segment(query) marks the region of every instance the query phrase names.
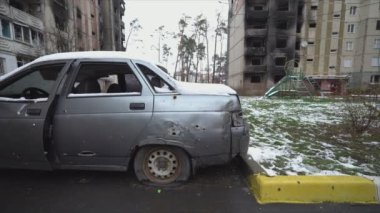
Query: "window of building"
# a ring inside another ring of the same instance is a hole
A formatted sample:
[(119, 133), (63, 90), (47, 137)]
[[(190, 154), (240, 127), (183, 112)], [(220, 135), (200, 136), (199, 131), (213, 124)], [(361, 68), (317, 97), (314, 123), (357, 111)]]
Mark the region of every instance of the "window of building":
[(276, 27), (277, 29), (286, 30), (288, 27), (288, 22), (285, 20), (278, 20), (276, 23)]
[(22, 30), (22, 26), (15, 24), (14, 25), (14, 30), (15, 36), (15, 40), (21, 41), (23, 40), (22, 36), (23, 36)]
[(261, 76), (259, 75), (253, 75), (252, 77), (251, 75), (250, 82), (253, 83), (260, 83), (261, 81)]
[(38, 39), (38, 34), (35, 30), (31, 30), (31, 35), (32, 43), (35, 47), (36, 46), (39, 44)]
[(340, 14), (334, 14), (333, 17), (335, 18), (339, 18), (340, 16)]
[(289, 11), (289, 1), (287, 0), (285, 1), (278, 1), (278, 11)]
[(378, 57), (373, 57), (371, 61), (371, 66), (375, 67), (379, 67), (380, 65), (380, 58)]
[(92, 35), (95, 36), (97, 34), (93, 31), (92, 30)]
[(1, 20), (1, 36), (9, 38), (11, 38), (11, 31), (10, 22), (6, 20)]
[(309, 28), (316, 28), (316, 23), (314, 22), (310, 23), (309, 24)]
[(374, 48), (376, 49), (380, 49), (380, 39), (375, 39), (374, 42)]
[(332, 32), (332, 35), (338, 35), (338, 32)]
[(55, 20), (56, 28), (62, 31), (66, 30), (65, 29), (65, 23), (64, 19), (57, 16), (55, 16)]
[(82, 17), (82, 12), (81, 11), (77, 6), (76, 11), (76, 15), (78, 19), (81, 19)]
[(285, 76), (281, 75), (275, 75), (274, 78), (274, 82), (277, 83)]
[(286, 57), (276, 57), (275, 60), (275, 65), (278, 66), (284, 66), (286, 62)]
[(338, 51), (335, 49), (331, 49), (330, 52), (332, 53), (336, 53)]
[(355, 25), (353, 24), (348, 24), (347, 27), (347, 32), (350, 33), (354, 33), (355, 31)]
[(254, 5), (253, 8), (255, 11), (260, 11), (264, 10), (264, 6), (262, 5)]
[(349, 12), (350, 15), (356, 15), (356, 13), (357, 7), (355, 6), (351, 6)]
[(329, 69), (335, 69), (335, 66), (331, 65), (333, 66), (329, 66)]
[(0, 58), (0, 75), (1, 75), (5, 73), (5, 68), (4, 70), (5, 65), (4, 67), (5, 61), (5, 59), (4, 58)]
[(347, 41), (346, 44), (346, 50), (348, 51), (352, 51), (353, 49), (353, 42), (351, 41)]
[(314, 60), (312, 58), (308, 58), (307, 60), (308, 62), (312, 62)]
[(308, 41), (308, 45), (314, 45), (314, 41)]
[(286, 48), (287, 46), (287, 39), (283, 38), (277, 38), (276, 43), (276, 48)]
[(258, 57), (253, 57), (252, 60), (252, 65), (262, 65), (262, 58)]
[(380, 30), (380, 20), (378, 20), (376, 24), (376, 30)]
[(264, 45), (262, 44), (264, 44), (262, 40), (254, 40), (252, 43), (252, 47), (257, 47), (255, 48), (259, 47), (263, 47)]
[(312, 5), (311, 8), (311, 10), (317, 10), (318, 8), (318, 6), (316, 5)]
[(343, 62), (343, 67), (347, 68), (352, 67), (352, 59), (344, 59)]
[(370, 83), (375, 84), (379, 84), (380, 82), (380, 75), (372, 75), (370, 81)]
[(26, 27), (22, 27), (23, 33), (23, 41), (27, 43), (31, 43), (30, 40), (30, 29)]

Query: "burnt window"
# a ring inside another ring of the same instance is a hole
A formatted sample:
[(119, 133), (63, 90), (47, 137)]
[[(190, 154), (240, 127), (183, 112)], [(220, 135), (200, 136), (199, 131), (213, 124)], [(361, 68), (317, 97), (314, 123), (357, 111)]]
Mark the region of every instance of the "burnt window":
[(14, 29), (15, 39), (19, 41), (22, 41), (23, 39), (22, 26), (15, 24), (14, 25)]
[(260, 83), (261, 81), (262, 80), (260, 75), (254, 75), (250, 77), (250, 82), (253, 83)]
[(287, 39), (285, 38), (277, 38), (276, 43), (276, 48), (286, 48), (287, 46)]
[(287, 0), (284, 1), (284, 0), (280, 1), (278, 1), (278, 9), (276, 10), (281, 11), (289, 11), (289, 1)]
[(284, 66), (286, 62), (286, 57), (276, 57), (275, 60), (275, 65), (278, 66)]
[(300, 50), (300, 45), (301, 47), (300, 43), (301, 43), (298, 39), (295, 44), (295, 48), (296, 50)]
[(318, 8), (318, 6), (316, 5), (312, 5), (311, 8), (311, 10), (317, 10)]
[(298, 22), (296, 26), (296, 33), (301, 33), (302, 27), (303, 22), (302, 24), (302, 22)]
[(339, 18), (340, 16), (340, 14), (334, 14), (333, 17), (335, 18)]
[(285, 20), (278, 20), (276, 23), (276, 28), (279, 29), (286, 30), (288, 27), (288, 22)]
[(338, 35), (338, 32), (332, 32), (332, 35)]
[(267, 27), (267, 22), (264, 20), (257, 20), (256, 22), (252, 23), (251, 27), (254, 29), (266, 29)]
[(316, 23), (314, 21), (313, 23), (309, 23), (309, 28), (316, 28)]
[(59, 17), (60, 16), (56, 16), (54, 17), (55, 19), (56, 28), (62, 31), (64, 31), (65, 27), (65, 23), (64, 19)]
[(310, 45), (314, 45), (314, 42), (313, 41), (309, 41), (308, 44)]
[(262, 58), (258, 57), (253, 57), (252, 60), (252, 65), (262, 65)]
[(380, 20), (378, 20), (376, 24), (376, 30), (380, 30)]
[(274, 82), (277, 83), (285, 76), (281, 75), (275, 75), (274, 78)]
[(82, 17), (82, 13), (80, 9), (78, 8), (76, 8), (76, 17), (79, 19), (83, 18)]
[(255, 11), (260, 11), (264, 10), (264, 6), (262, 5), (254, 5), (253, 8)]
[(331, 53), (336, 53), (338, 51), (335, 49), (331, 49), (331, 51), (330, 49)]
[(308, 62), (312, 62), (314, 60), (312, 58), (308, 58), (307, 60)]
[(372, 75), (371, 78), (370, 83), (374, 83), (379, 84), (380, 82), (380, 75)]
[(257, 47), (255, 48), (259, 47), (263, 47), (263, 41), (259, 40), (254, 40), (252, 43), (252, 47)]

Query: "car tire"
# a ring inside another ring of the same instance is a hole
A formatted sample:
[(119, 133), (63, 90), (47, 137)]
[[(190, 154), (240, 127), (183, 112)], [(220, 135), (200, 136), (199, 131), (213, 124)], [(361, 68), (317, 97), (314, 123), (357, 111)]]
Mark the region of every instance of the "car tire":
[(134, 160), (134, 169), (136, 177), (139, 181), (146, 182), (157, 185), (165, 185), (177, 182), (183, 181), (187, 181), (191, 174), (191, 167), (189, 158), (187, 154), (181, 149), (176, 147), (164, 146), (149, 146), (140, 148), (137, 153)]

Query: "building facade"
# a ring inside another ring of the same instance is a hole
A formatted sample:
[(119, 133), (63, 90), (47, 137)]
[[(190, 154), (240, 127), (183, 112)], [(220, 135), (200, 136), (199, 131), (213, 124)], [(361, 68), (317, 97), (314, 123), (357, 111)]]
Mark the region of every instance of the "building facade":
[[(77, 51), (118, 50), (123, 50), (124, 34), (124, 23), (120, 21), (124, 13), (124, 2), (120, 0), (32, 0), (28, 1), (20, 0), (0, 0), (0, 74), (8, 72), (42, 55), (59, 52)], [(113, 6), (108, 8), (103, 8), (102, 5), (107, 3)], [(106, 20), (108, 16), (117, 17), (110, 20)]]
[(262, 95), (285, 75), (284, 67), (288, 60), (296, 60), (295, 66), (302, 70), (306, 75), (318, 82), (321, 90), (325, 91), (334, 90), (349, 79), (349, 87), (356, 88), (365, 88), (372, 84), (379, 84), (380, 24), (380, 2), (376, 0), (329, 0), (323, 1), (313, 0), (234, 0), (230, 2), (230, 19), (228, 84), (242, 94), (251, 95)]

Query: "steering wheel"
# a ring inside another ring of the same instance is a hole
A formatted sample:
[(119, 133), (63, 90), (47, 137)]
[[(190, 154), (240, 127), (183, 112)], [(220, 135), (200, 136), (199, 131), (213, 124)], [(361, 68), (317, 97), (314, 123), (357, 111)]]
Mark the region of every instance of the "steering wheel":
[(39, 88), (34, 87), (31, 87), (24, 89), (22, 92), (23, 97), (25, 97), (25, 99), (30, 99), (45, 98), (49, 96), (49, 93)]

